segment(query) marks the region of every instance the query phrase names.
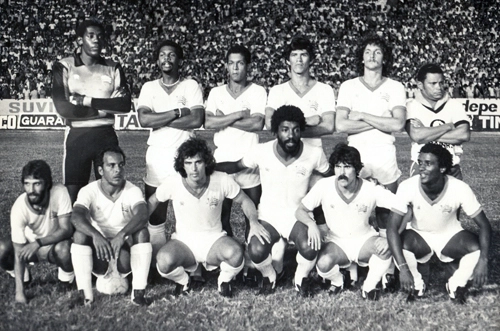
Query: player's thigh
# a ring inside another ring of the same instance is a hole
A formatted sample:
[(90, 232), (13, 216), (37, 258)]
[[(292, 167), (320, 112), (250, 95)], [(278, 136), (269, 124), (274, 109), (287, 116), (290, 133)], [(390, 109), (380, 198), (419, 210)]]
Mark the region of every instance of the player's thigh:
[(240, 265), (243, 260), (243, 248), (236, 240), (231, 237), (226, 236), (222, 236), (213, 244), (209, 251), (207, 255), (206, 261), (208, 265), (212, 265), (219, 266), (222, 261), (227, 261), (234, 266)]
[[(362, 263), (368, 263), (368, 262), (372, 255), (376, 255), (385, 260), (391, 257), (390, 251), (387, 249), (386, 253), (382, 255), (378, 254), (378, 249), (376, 248), (382, 245), (387, 245), (387, 241), (386, 238), (379, 236), (374, 236), (367, 239), (360, 249), (358, 257), (358, 261)], [(385, 243), (381, 242), (385, 240)]]
[(261, 185), (257, 185), (257, 186), (250, 188), (243, 189), (243, 191), (252, 201), (257, 207), (260, 202), (260, 200), (262, 193), (262, 187)]
[(303, 223), (299, 221), (296, 221), (290, 233), (290, 238), (295, 244), (299, 252), (303, 254), (306, 253), (306, 255), (309, 251), (313, 252), (315, 252), (311, 247), (308, 242), (308, 227)]
[(462, 230), (453, 236), (448, 242), (442, 250), (441, 254), (454, 259), (460, 259), (465, 255), (480, 249), (479, 242), (477, 235), (473, 233), (466, 230)]
[(181, 241), (175, 239), (171, 239), (158, 251), (157, 258), (156, 257), (158, 266), (162, 272), (167, 273), (172, 270), (179, 266), (187, 267), (191, 267), (197, 263), (196, 259), (193, 253), (189, 247)]
[(432, 250), (425, 240), (416, 232), (411, 229), (405, 229), (401, 235), (402, 246), (404, 250), (407, 250), (414, 253), (415, 257), (418, 259), (430, 254)]
[(333, 242), (327, 242), (323, 244), (318, 256), (317, 262), (317, 266), (320, 271), (325, 272), (330, 271), (336, 264), (342, 267), (350, 264), (350, 261), (346, 254), (340, 246)]
[(53, 245), (48, 254), (47, 258), (48, 262), (55, 264), (57, 264), (62, 261), (67, 261), (71, 259), (71, 255), (70, 251), (71, 247), (71, 241), (69, 240), (64, 240), (62, 241), (57, 243)]

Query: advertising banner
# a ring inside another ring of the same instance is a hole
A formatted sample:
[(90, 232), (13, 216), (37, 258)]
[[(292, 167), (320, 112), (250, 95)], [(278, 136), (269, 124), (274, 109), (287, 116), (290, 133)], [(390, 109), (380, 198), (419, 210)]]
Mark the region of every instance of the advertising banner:
[[(65, 120), (58, 115), (51, 99), (23, 100), (17, 100), (9, 99), (7, 100), (0, 100), (0, 129), (12, 130), (19, 129), (44, 129), (59, 130), (65, 128)], [(500, 132), (500, 100), (496, 99), (457, 99), (461, 103), (470, 119), (471, 127), (472, 131), (496, 131)], [(132, 111), (129, 113), (115, 115), (115, 130), (149, 130), (140, 126), (136, 111)]]

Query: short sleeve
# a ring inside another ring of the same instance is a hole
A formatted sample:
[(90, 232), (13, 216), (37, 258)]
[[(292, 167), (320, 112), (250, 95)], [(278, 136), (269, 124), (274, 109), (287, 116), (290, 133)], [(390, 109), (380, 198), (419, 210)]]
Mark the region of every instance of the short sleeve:
[(209, 94), (206, 104), (206, 111), (209, 112), (213, 113), (215, 116), (217, 108), (216, 101), (217, 98), (216, 93), (216, 88), (212, 88)]
[(92, 203), (94, 199), (93, 200), (94, 195), (92, 190), (92, 186), (95, 185), (96, 181), (92, 183), (87, 185), (81, 189), (80, 190), (77, 196), (77, 200), (75, 201), (74, 206), (78, 206), (83, 207), (89, 210), (91, 210)]
[(251, 109), (251, 113), (252, 115), (256, 114), (260, 114), (264, 115), (265, 113), (265, 109), (267, 101), (267, 94), (265, 90), (262, 86), (257, 86), (255, 89), (255, 94), (252, 99)]
[(280, 97), (279, 85), (272, 87), (270, 90), (267, 101), (267, 107), (269, 107), (275, 109), (275, 110), (280, 107), (283, 103)]
[(169, 177), (158, 187), (155, 193), (157, 198), (159, 202), (164, 202), (168, 200), (172, 200), (172, 193), (175, 185), (172, 177)]
[(349, 86), (349, 81), (342, 83), (339, 89), (336, 108), (345, 110), (350, 111), (352, 110), (351, 97), (349, 91), (348, 84)]
[(380, 207), (388, 209), (400, 215), (406, 214), (407, 210), (407, 204), (400, 198), (387, 189), (377, 184), (374, 189), (374, 193), (377, 207)]
[[(61, 216), (69, 214), (72, 212), (72, 208), (71, 201), (69, 194), (67, 190), (64, 186), (57, 186), (57, 195), (55, 198), (57, 200), (58, 204), (57, 216)], [(56, 189), (54, 186), (53, 190)]]
[(320, 173), (325, 173), (329, 170), (330, 166), (322, 149), (323, 148), (318, 148), (320, 149), (318, 163), (315, 170), (316, 170)]
[(23, 201), (22, 196), (18, 198), (11, 209), (10, 221), (11, 225), (11, 238), (13, 243), (24, 244), (28, 241), (25, 235), (25, 229), (27, 226), (27, 218), (23, 211)]
[(249, 168), (257, 168), (258, 166), (258, 162), (259, 158), (258, 157), (262, 148), (261, 144), (258, 145), (253, 147), (245, 154), (245, 155), (242, 160), (242, 161), (244, 165), (245, 166)]
[(394, 87), (391, 92), (392, 94), (390, 98), (390, 110), (391, 112), (395, 109), (399, 108), (406, 109), (406, 92), (403, 85), (399, 82), (395, 82)]
[(141, 89), (138, 99), (137, 104), (137, 110), (141, 107), (145, 107), (150, 109), (153, 110), (152, 98), (150, 94), (151, 94), (151, 90), (152, 84), (153, 84), (157, 81), (152, 81), (144, 84)]
[(458, 191), (461, 196), (461, 206), (463, 210), (468, 216), (472, 218), (476, 216), (482, 209), (482, 207), (478, 201), (470, 186), (465, 183), (461, 182), (462, 186)]
[(186, 107), (191, 108), (199, 106), (203, 107), (203, 94), (199, 85), (196, 81), (192, 80), (191, 79), (188, 86), (186, 89)]
[(221, 179), (221, 183), (223, 187), (225, 193), (225, 197), (229, 199), (233, 199), (238, 195), (241, 190), (240, 186), (238, 185), (232, 177), (224, 173), (221, 173), (222, 178)]
[(301, 201), (304, 206), (309, 210), (311, 211), (313, 210), (320, 205), (321, 205), (323, 192), (325, 192), (324, 183), (326, 183), (328, 179), (324, 178), (318, 181), (311, 189)]

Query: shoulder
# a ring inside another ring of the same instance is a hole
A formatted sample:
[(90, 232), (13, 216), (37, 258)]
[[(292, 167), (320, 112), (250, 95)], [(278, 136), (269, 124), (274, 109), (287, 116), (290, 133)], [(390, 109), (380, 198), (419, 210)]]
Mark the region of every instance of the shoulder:
[(404, 85), (400, 82), (390, 78), (389, 79), (388, 77), (386, 82), (389, 86), (394, 87), (400, 88), (404, 89)]
[(178, 84), (182, 86), (183, 86), (187, 88), (199, 88), (199, 83), (195, 80), (191, 78), (188, 78), (183, 80)]
[(325, 83), (317, 81), (316, 85), (314, 86), (317, 87), (317, 88), (322, 90), (331, 91), (329, 90), (333, 91), (333, 88), (329, 85)]
[(15, 201), (12, 207), (12, 211), (18, 210), (23, 208), (28, 206), (27, 205), (26, 202), (26, 198), (27, 194), (26, 193), (22, 193)]
[(74, 56), (70, 56), (62, 59), (54, 63), (56, 64), (53, 65), (58, 66), (60, 66), (58, 65), (68, 68), (74, 66), (75, 66), (75, 60)]
[(52, 197), (53, 196), (59, 196), (57, 197), (64, 196), (68, 196), (69, 198), (69, 194), (66, 187), (63, 184), (59, 183), (54, 183), (50, 191)]
[(400, 183), (399, 188), (406, 189), (413, 187), (418, 187), (419, 183), (420, 183), (419, 179), (419, 175), (414, 175), (414, 176), (407, 178), (409, 179), (404, 180)]
[(270, 88), (270, 95), (273, 92), (277, 93), (277, 92), (281, 91), (287, 87), (289, 81), (287, 81), (281, 84), (275, 85), (274, 86)]
[(459, 192), (461, 193), (465, 191), (472, 191), (471, 187), (466, 183), (465, 182), (450, 175), (447, 175), (447, 179), (449, 183), (449, 186), (452, 190), (452, 192)]
[(113, 61), (113, 60), (108, 58), (104, 58), (104, 59), (103, 63), (104, 62), (106, 66), (114, 68), (122, 67), (121, 66), (118, 62)]

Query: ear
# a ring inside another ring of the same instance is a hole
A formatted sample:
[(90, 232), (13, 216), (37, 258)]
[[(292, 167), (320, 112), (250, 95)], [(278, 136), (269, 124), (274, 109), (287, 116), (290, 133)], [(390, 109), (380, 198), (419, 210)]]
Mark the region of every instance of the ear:
[(103, 170), (102, 166), (98, 166), (98, 172), (102, 178), (103, 175)]
[(440, 168), (440, 171), (443, 175), (446, 171), (446, 168)]
[(82, 37), (78, 37), (77, 40), (78, 45), (81, 46), (83, 44), (83, 40)]
[(421, 81), (417, 81), (417, 88), (421, 90), (423, 89), (423, 83)]

